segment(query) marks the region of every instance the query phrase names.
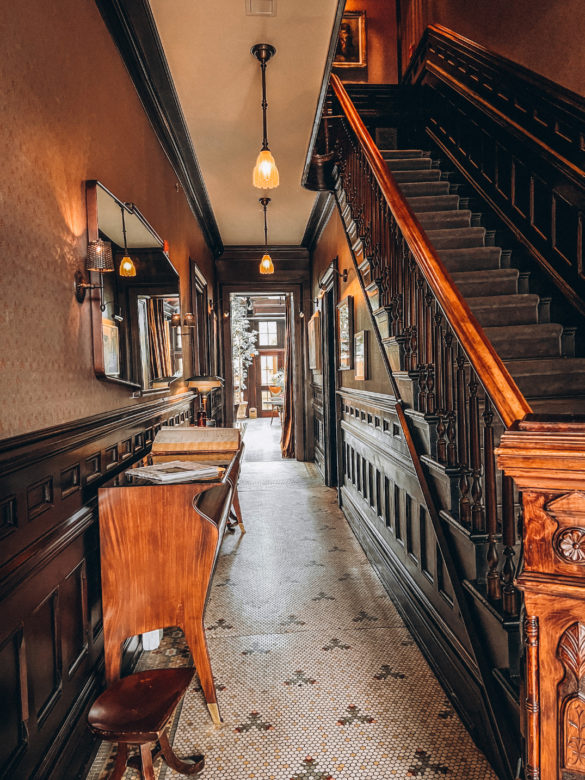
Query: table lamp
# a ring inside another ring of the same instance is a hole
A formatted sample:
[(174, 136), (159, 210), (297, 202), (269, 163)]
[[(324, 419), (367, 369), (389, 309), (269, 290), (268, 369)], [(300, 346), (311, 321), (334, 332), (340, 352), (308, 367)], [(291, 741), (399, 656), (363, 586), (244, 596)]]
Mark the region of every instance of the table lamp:
[(206, 426), (207, 420), (207, 415), (206, 408), (207, 398), (206, 394), (213, 389), (218, 387), (222, 387), (224, 383), (223, 378), (215, 376), (193, 376), (185, 380), (188, 387), (194, 389), (201, 395), (202, 399), (203, 409), (197, 413), (197, 425), (202, 427)]

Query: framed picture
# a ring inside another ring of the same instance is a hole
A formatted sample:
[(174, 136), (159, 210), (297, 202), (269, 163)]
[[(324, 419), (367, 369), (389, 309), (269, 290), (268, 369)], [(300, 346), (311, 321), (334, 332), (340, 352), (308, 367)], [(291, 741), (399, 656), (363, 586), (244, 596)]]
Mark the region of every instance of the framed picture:
[(120, 371), (119, 331), (115, 321), (103, 318), (102, 324), (104, 362), (104, 373), (109, 376), (120, 376)]
[(368, 377), (368, 332), (363, 330), (356, 333), (354, 337), (354, 355), (355, 377), (356, 380), (366, 380)]
[(353, 296), (346, 296), (337, 306), (337, 323), (338, 345), (338, 370), (350, 370), (353, 366)]
[(308, 346), (309, 368), (316, 371), (321, 371), (321, 337), (320, 314), (317, 310), (310, 319), (307, 326), (308, 334)]
[(333, 65), (339, 68), (363, 68), (367, 67), (366, 50), (366, 11), (348, 11), (343, 14)]

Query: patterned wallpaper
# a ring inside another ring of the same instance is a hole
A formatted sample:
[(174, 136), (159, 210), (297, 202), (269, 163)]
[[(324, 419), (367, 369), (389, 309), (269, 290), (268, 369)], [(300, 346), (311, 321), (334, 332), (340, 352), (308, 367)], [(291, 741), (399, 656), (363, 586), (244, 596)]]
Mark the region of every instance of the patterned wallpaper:
[(58, 3), (30, 0), (25, 4), (8, 4), (1, 24), (0, 92), (0, 158), (3, 162), (0, 190), (0, 379), (5, 389), (0, 418), (0, 439), (130, 404), (129, 391), (94, 378), (88, 303), (79, 306), (73, 295), (73, 271), (83, 267), (86, 243), (85, 180), (97, 178), (123, 201), (134, 201), (161, 236), (169, 241), (171, 259), (181, 275), (181, 297), (186, 310), (189, 295), (188, 258), (193, 257), (212, 284), (213, 274), (211, 257), (174, 174), (154, 134), (127, 73), (93, 1), (62, 0)]

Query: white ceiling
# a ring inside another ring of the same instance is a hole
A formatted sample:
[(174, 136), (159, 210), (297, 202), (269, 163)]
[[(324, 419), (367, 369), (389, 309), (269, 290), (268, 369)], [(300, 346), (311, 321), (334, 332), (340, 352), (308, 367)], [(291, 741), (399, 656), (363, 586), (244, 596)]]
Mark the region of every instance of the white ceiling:
[(279, 168), (280, 186), (266, 193), (272, 200), (268, 208), (268, 240), (270, 244), (300, 245), (316, 194), (301, 187), (301, 177), (315, 113), (338, 0), (278, 0), (276, 17), (246, 16), (246, 0), (151, 0), (151, 7), (224, 245), (264, 243), (262, 208), (257, 200), (264, 193), (252, 186), (252, 170), (262, 142), (261, 73), (259, 62), (249, 52), (255, 43), (271, 43), (277, 52), (267, 65), (268, 142)]

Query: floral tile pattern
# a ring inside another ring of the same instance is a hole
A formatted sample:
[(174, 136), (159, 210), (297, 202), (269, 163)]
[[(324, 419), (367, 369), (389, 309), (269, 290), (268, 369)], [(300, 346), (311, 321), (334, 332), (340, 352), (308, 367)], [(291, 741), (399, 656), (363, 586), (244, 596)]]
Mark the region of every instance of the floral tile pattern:
[[(247, 533), (224, 538), (204, 622), (223, 724), (213, 725), (196, 678), (174, 717), (171, 734), (177, 754), (204, 753), (207, 765), (201, 777), (207, 780), (385, 780), (396, 778), (451, 778), (455, 780), (498, 780), (482, 754), (478, 751), (396, 611), (337, 506), (335, 491), (322, 486), (314, 469), (295, 462), (261, 460), (252, 453), (241, 468), (240, 499)], [(141, 667), (187, 665), (191, 661), (180, 630), (168, 628), (159, 649), (143, 655)], [(103, 744), (88, 779), (103, 780), (114, 762), (111, 746)], [(254, 445), (269, 420), (250, 421), (245, 437)], [(157, 780), (175, 780), (181, 776), (159, 762), (156, 768)], [(130, 769), (124, 778), (138, 777)]]

